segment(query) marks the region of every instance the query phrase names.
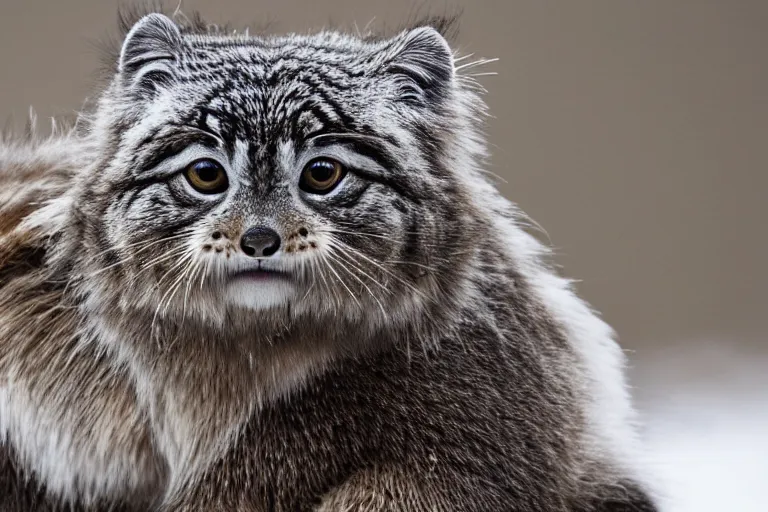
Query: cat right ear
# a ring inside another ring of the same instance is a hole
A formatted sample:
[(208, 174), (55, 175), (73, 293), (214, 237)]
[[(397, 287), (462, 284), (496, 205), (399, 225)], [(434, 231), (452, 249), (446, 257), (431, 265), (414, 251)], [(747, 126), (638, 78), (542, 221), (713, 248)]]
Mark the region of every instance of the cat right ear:
[(183, 44), (183, 40), (178, 27), (172, 20), (162, 14), (154, 13), (143, 17), (132, 27), (126, 36), (121, 49), (118, 65), (118, 72), (126, 86), (134, 86), (142, 89), (155, 90), (160, 85), (167, 83), (173, 79), (173, 68)]

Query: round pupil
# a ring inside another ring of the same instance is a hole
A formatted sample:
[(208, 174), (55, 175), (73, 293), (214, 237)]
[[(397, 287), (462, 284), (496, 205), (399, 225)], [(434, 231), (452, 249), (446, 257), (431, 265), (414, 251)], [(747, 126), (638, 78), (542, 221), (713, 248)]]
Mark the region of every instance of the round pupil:
[(219, 172), (218, 167), (210, 162), (201, 162), (197, 164), (195, 169), (199, 177), (203, 181), (210, 182), (214, 181), (218, 178)]
[(311, 171), (313, 179), (319, 182), (324, 182), (330, 180), (333, 176), (335, 171), (335, 167), (333, 163), (325, 161), (320, 161), (313, 164)]

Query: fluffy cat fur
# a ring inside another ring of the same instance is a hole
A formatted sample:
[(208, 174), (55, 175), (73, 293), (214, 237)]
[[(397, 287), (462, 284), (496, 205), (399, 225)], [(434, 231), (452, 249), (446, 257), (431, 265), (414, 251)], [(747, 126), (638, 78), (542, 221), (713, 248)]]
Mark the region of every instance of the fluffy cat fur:
[[(480, 127), (485, 109), (465, 62), (454, 54), (439, 31), (425, 23), (384, 38), (327, 31), (312, 35), (254, 36), (211, 30), (203, 23), (150, 14), (133, 23), (124, 40), (115, 71), (93, 111), (71, 129), (42, 140), (5, 140), (0, 152), (0, 510), (315, 511), (655, 511), (637, 442), (623, 372), (623, 356), (610, 330), (547, 264), (547, 250), (523, 229), (524, 218), (484, 177), (485, 142)], [(318, 157), (340, 160), (349, 171), (330, 194), (311, 194), (297, 187), (306, 163)], [(201, 157), (218, 161), (226, 171), (230, 188), (219, 194), (201, 195), (182, 177), (182, 169)], [(251, 226), (267, 226), (281, 236), (280, 250), (272, 256), (247, 257), (238, 241)], [(258, 267), (290, 275), (253, 282), (237, 277)]]

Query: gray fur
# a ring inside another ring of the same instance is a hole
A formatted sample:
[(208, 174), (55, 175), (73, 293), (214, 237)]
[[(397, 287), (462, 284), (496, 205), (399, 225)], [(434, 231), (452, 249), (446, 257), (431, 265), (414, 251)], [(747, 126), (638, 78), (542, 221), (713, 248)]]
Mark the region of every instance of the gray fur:
[[(546, 264), (546, 251), (520, 227), (524, 217), (484, 179), (483, 104), (475, 84), (438, 30), (421, 25), (388, 37), (360, 37), (338, 32), (270, 37), (209, 33), (153, 13), (134, 24), (125, 38), (114, 75), (93, 112), (75, 130), (44, 140), (0, 145), (0, 184), (14, 193), (0, 196), (0, 419), (5, 442), (0, 449), (0, 503), (2, 510), (53, 510), (70, 506), (83, 510), (371, 510), (653, 511), (622, 374), (622, 358), (610, 331)], [(277, 255), (259, 258), (263, 267), (290, 273), (290, 282), (244, 283), (231, 276), (257, 263), (240, 249), (239, 238), (250, 226), (268, 226), (284, 240)], [(337, 188), (325, 196), (299, 190), (299, 176), (306, 163), (320, 156), (334, 157), (350, 169)], [(230, 185), (221, 195), (195, 193), (179, 171), (202, 156), (222, 162)]]

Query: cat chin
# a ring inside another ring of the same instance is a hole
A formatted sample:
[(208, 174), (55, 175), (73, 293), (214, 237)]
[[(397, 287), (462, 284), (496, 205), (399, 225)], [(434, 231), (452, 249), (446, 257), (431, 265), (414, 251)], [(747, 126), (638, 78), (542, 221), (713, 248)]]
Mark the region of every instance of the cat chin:
[(296, 286), (286, 280), (278, 279), (253, 282), (246, 280), (237, 280), (228, 284), (226, 294), (226, 299), (229, 303), (237, 306), (254, 310), (263, 310), (285, 305), (287, 303), (296, 296)]

